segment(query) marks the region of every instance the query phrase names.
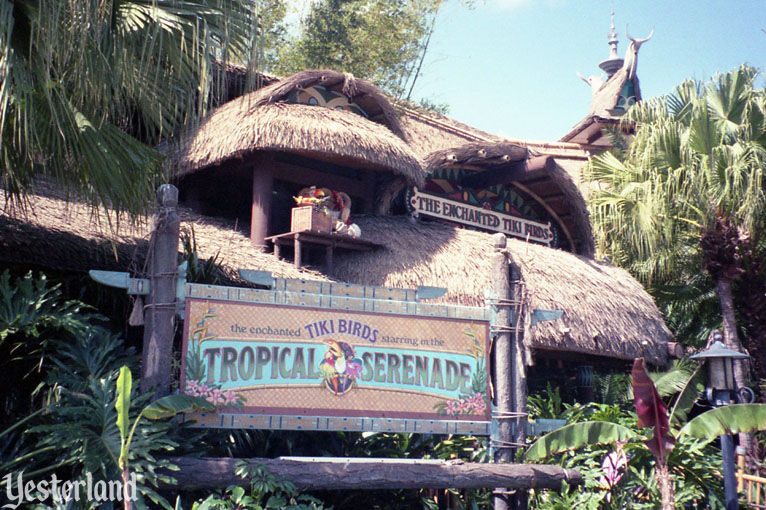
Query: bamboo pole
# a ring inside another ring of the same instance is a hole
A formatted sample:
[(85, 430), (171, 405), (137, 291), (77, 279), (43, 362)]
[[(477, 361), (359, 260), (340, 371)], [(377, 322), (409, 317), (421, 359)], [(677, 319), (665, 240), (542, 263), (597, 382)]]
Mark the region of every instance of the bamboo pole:
[[(510, 335), (511, 345), (512, 408), (512, 412), (516, 415), (511, 442), (518, 446), (512, 451), (514, 460), (523, 450), (523, 446), (526, 442), (527, 406), (527, 392), (526, 369), (524, 360), (523, 327), (525, 310), (523, 300), (523, 286), (521, 280), (521, 270), (519, 265), (514, 262), (512, 255), (508, 253), (511, 298), (515, 305), (511, 320), (511, 331)], [(527, 493), (523, 490), (517, 490), (513, 498), (512, 509), (517, 510), (527, 510)]]

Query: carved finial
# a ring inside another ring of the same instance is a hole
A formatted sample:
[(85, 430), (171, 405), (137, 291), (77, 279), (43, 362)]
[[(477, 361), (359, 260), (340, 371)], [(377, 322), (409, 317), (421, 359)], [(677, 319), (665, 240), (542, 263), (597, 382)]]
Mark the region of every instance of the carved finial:
[(608, 59), (600, 63), (599, 66), (607, 75), (607, 80), (617, 72), (623, 65), (623, 60), (618, 57), (617, 47), (618, 45), (618, 34), (615, 29), (614, 14), (614, 8), (611, 11), (611, 30), (607, 35), (608, 39), (608, 43), (610, 50)]
[(594, 95), (600, 90), (604, 83), (602, 76), (596, 75), (592, 75), (587, 78), (582, 75), (578, 71), (577, 75), (586, 83), (591, 87), (592, 94)]
[(641, 39), (636, 39), (630, 36), (627, 24), (626, 26), (626, 35), (631, 42), (630, 43), (625, 57), (623, 66), (628, 72), (628, 76), (631, 80), (636, 76), (637, 58), (640, 47), (652, 37), (655, 29), (652, 29), (648, 37)]
[(506, 248), (507, 244), (507, 240), (506, 236), (502, 233), (495, 233), (492, 237), (494, 249), (497, 251), (500, 251)]
[(164, 207), (176, 207), (178, 204), (178, 197), (179, 191), (174, 185), (170, 184), (162, 184), (158, 189), (156, 193), (156, 200), (159, 206)]
[(614, 14), (614, 10), (612, 7), (611, 14), (611, 29), (608, 35), (608, 43), (610, 47), (610, 54), (609, 58), (614, 59), (619, 58), (617, 53), (618, 39), (618, 34), (615, 30)]

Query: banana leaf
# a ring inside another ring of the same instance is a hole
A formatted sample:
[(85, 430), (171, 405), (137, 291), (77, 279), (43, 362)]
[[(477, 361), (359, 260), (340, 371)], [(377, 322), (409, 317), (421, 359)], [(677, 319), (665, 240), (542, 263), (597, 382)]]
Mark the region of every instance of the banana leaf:
[(201, 411), (212, 412), (216, 410), (215, 406), (203, 398), (180, 394), (178, 395), (169, 395), (161, 398), (153, 402), (143, 410), (142, 415), (148, 419), (155, 420), (172, 417), (179, 413), (183, 413)]
[(528, 460), (539, 460), (553, 454), (576, 449), (591, 445), (612, 443), (629, 439), (637, 435), (627, 427), (609, 422), (591, 421), (571, 424), (548, 433), (530, 446), (525, 455)]
[(663, 462), (674, 446), (675, 440), (670, 434), (670, 428), (666, 406), (661, 399), (653, 382), (646, 371), (643, 358), (635, 358), (632, 373), (632, 381), (634, 396), (634, 403), (637, 413), (639, 427), (653, 427), (654, 431), (652, 438), (646, 441), (647, 446), (656, 458)]
[(693, 437), (709, 439), (725, 434), (748, 433), (766, 429), (766, 404), (734, 404), (710, 410), (696, 417), (687, 423), (681, 430), (679, 435), (687, 434)]

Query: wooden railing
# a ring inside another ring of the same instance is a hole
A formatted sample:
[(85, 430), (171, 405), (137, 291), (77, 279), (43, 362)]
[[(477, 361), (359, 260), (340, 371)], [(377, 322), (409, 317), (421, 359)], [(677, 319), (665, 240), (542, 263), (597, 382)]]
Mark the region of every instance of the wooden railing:
[(738, 467), (736, 475), (737, 481), (737, 489), (740, 494), (744, 493), (742, 502), (747, 504), (750, 508), (761, 509), (766, 509), (766, 478), (753, 475), (746, 473), (745, 468), (745, 460), (743, 454), (738, 454), (737, 459), (737, 463)]

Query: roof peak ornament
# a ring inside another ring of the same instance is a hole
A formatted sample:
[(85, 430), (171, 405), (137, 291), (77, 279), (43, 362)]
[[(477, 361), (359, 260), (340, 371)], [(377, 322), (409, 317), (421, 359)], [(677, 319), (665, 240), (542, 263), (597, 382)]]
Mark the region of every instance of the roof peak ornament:
[(615, 29), (614, 10), (612, 7), (611, 12), (611, 30), (607, 35), (608, 39), (607, 39), (609, 47), (610, 47), (609, 58), (601, 62), (599, 66), (607, 75), (607, 80), (613, 76), (623, 65), (624, 61), (618, 55), (617, 49), (619, 41), (618, 38), (618, 34)]
[(648, 36), (642, 39), (636, 39), (630, 36), (627, 24), (626, 26), (626, 35), (630, 41), (623, 66), (628, 72), (628, 78), (632, 79), (636, 76), (637, 58), (640, 47), (652, 37), (654, 33), (654, 27)]

